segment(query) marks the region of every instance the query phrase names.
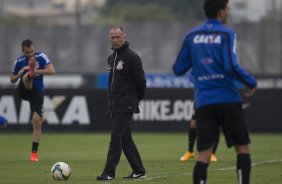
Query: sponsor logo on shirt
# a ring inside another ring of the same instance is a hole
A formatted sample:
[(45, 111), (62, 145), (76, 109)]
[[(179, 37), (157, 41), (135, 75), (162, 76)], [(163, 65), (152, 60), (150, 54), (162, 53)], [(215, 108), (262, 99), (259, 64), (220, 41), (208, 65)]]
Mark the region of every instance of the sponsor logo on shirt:
[(224, 74), (213, 74), (211, 75), (207, 75), (199, 76), (198, 79), (200, 81), (206, 81), (213, 80), (224, 79)]
[(198, 34), (197, 36), (196, 34), (193, 40), (194, 44), (198, 44), (202, 43), (209, 44), (221, 44), (221, 36), (219, 35), (214, 34), (210, 35), (208, 35)]

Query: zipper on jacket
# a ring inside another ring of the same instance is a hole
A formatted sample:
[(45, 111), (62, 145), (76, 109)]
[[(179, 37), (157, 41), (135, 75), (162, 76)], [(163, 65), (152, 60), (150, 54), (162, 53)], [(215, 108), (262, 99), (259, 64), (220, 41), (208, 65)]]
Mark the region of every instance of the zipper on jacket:
[(116, 50), (116, 55), (115, 56), (113, 65), (112, 70), (112, 74), (113, 72), (112, 77), (111, 88), (111, 92), (112, 91), (114, 79), (115, 75), (114, 76), (115, 72), (115, 64), (117, 57), (117, 52)]

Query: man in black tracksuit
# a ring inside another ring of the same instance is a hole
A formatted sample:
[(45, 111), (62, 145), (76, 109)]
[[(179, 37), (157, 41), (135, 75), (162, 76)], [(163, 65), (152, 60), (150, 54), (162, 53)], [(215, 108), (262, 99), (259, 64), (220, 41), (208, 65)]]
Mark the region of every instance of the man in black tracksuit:
[(138, 103), (144, 96), (146, 85), (141, 59), (136, 53), (129, 48), (129, 43), (125, 41), (125, 36), (124, 29), (120, 26), (115, 26), (110, 29), (109, 35), (112, 46), (113, 52), (108, 59), (109, 72), (108, 95), (108, 104), (111, 115), (112, 126), (111, 139), (108, 152), (106, 165), (101, 175), (97, 176), (97, 180), (112, 180), (115, 176), (115, 170), (120, 159), (121, 153), (123, 151), (132, 169), (132, 172), (129, 176), (123, 177), (129, 179), (146, 178), (146, 172), (139, 153), (133, 141), (131, 133), (130, 122), (132, 119), (133, 113), (139, 113)]

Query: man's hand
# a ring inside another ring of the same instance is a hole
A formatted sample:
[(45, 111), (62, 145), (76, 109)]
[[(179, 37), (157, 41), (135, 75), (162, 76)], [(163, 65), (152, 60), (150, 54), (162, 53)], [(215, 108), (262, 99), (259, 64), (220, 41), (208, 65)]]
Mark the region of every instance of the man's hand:
[(197, 123), (195, 119), (192, 119), (190, 124), (190, 128), (196, 129), (197, 127)]
[(18, 73), (19, 78), (21, 76), (22, 76), (25, 71), (29, 70), (28, 66), (26, 66), (22, 68)]
[(2, 125), (0, 125), (0, 128), (4, 128), (8, 125), (6, 124)]
[(243, 90), (243, 95), (247, 97), (249, 97), (253, 95), (255, 93), (256, 89), (257, 88), (253, 88), (245, 87)]
[(26, 70), (28, 70), (28, 66), (25, 66), (27, 67), (23, 67), (21, 70), (20, 69), (16, 75), (15, 76), (12, 72), (10, 75), (10, 79), (11, 83), (13, 83), (17, 82), (18, 79), (23, 75)]

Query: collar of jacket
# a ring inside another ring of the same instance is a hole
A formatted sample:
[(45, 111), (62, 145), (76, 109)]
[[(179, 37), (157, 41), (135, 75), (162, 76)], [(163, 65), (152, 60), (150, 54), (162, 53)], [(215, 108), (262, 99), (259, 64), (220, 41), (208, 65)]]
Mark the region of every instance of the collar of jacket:
[(129, 46), (129, 44), (126, 40), (125, 42), (120, 48), (116, 49), (111, 48), (115, 51), (120, 51), (128, 48)]
[(206, 24), (222, 24), (219, 20), (215, 19), (207, 19)]

